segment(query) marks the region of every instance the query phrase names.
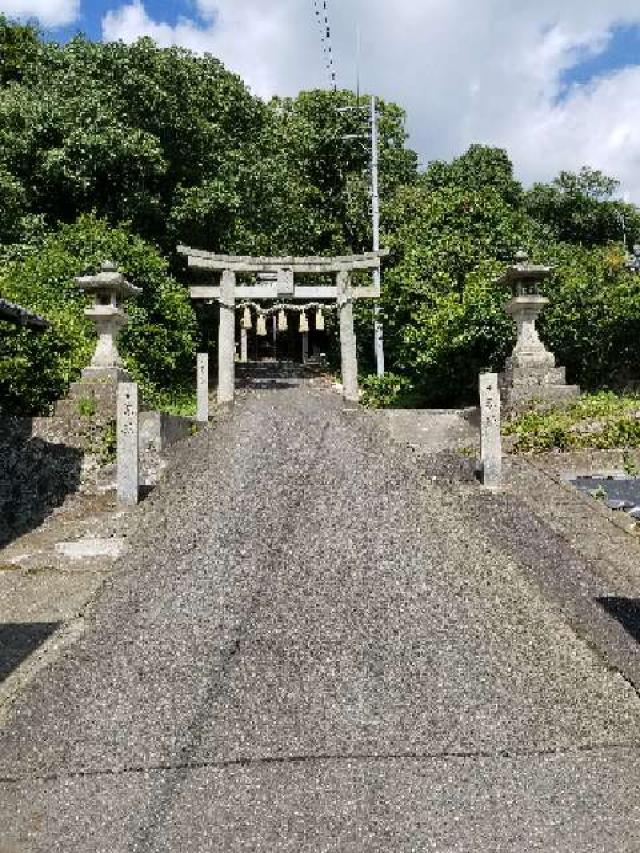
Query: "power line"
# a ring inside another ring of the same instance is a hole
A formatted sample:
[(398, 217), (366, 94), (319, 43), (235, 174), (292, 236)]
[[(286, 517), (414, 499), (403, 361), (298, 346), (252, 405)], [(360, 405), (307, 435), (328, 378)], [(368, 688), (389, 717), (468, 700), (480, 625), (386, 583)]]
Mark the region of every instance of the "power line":
[(332, 44), (331, 29), (329, 21), (328, 8), (328, 0), (314, 0), (314, 10), (317, 22), (320, 30), (322, 47), (325, 60), (325, 65), (329, 78), (330, 84), (335, 92), (337, 87), (336, 80), (336, 75), (334, 61), (334, 54)]

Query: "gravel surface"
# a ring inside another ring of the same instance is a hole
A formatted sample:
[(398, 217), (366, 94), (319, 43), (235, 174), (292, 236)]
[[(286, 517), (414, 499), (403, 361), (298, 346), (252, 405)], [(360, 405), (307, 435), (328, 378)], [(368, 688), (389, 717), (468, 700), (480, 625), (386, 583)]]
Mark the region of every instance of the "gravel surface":
[[(345, 410), (332, 393), (306, 386), (250, 395), (215, 427), (192, 438), (175, 453), (171, 473), (139, 510), (139, 529), (127, 555), (100, 595), (83, 637), (35, 677), (0, 738), (0, 826), (10, 827), (0, 851), (405, 851), (640, 850), (640, 809), (637, 804), (640, 699), (630, 684), (573, 632), (539, 591), (513, 547), (501, 548), (500, 525), (481, 522), (509, 509), (501, 503), (469, 500), (477, 486), (441, 476), (387, 437), (370, 414)], [(476, 513), (472, 523), (459, 511), (465, 497)]]

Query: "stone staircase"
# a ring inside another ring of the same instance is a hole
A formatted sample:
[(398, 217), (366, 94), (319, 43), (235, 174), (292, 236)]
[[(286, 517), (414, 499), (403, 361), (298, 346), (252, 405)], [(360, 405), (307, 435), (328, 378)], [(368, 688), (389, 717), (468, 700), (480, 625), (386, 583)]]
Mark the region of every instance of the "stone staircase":
[(236, 387), (243, 389), (263, 389), (290, 388), (322, 375), (325, 370), (325, 361), (310, 359), (304, 364), (292, 361), (284, 361), (268, 360), (240, 363), (236, 363)]

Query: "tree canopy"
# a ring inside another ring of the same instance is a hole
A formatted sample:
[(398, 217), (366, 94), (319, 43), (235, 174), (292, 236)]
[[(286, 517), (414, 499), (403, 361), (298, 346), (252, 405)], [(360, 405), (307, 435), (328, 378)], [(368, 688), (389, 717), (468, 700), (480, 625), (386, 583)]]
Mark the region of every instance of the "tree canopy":
[[(0, 21), (0, 292), (50, 316), (53, 328), (36, 341), (3, 328), (0, 403), (6, 409), (42, 410), (77, 374), (87, 356), (92, 337), (82, 315), (83, 301), (72, 286), (72, 277), (96, 267), (107, 255), (146, 290), (122, 345), (136, 374), (157, 391), (185, 382), (200, 334), (187, 294), (182, 260), (174, 253), (178, 241), (215, 251), (264, 254), (325, 254), (362, 251), (371, 248), (369, 101), (348, 91), (311, 91), (263, 102), (213, 56), (198, 56), (179, 48), (160, 48), (146, 37), (131, 45), (94, 43), (80, 35), (63, 46), (42, 39), (36, 28)], [(389, 368), (404, 379), (388, 387), (409, 387), (422, 402), (450, 403), (473, 400), (478, 369), (501, 367), (513, 340), (513, 326), (502, 309), (507, 295), (494, 280), (521, 247), (535, 260), (557, 268), (548, 288), (553, 299), (541, 329), (574, 380), (589, 386), (626, 381), (638, 374), (637, 280), (625, 267), (622, 238), (630, 243), (640, 236), (640, 219), (636, 207), (616, 199), (617, 181), (588, 167), (526, 190), (516, 178), (508, 153), (478, 144), (449, 162), (433, 161), (420, 173), (416, 155), (407, 145), (403, 111), (398, 105), (378, 100), (383, 243), (392, 250), (383, 274), (383, 312)], [(358, 306), (362, 368), (371, 363), (371, 309)], [(26, 381), (29, 362), (43, 367), (31, 373), (31, 389)]]
[(627, 229), (633, 233), (638, 233), (638, 213), (634, 206), (615, 199), (614, 195), (618, 188), (618, 181), (588, 167), (583, 167), (577, 174), (564, 171), (550, 184), (537, 184), (526, 194), (525, 207), (532, 218), (547, 227), (552, 239), (590, 247), (620, 240)]

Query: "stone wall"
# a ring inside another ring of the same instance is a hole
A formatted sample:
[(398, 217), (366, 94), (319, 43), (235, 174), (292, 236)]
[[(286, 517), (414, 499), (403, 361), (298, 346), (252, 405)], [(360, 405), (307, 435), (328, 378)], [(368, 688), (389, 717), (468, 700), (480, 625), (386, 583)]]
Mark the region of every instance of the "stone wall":
[(159, 453), (165, 452), (167, 448), (191, 435), (195, 427), (195, 422), (193, 418), (174, 415), (158, 411), (140, 412), (139, 427), (139, 449), (141, 454), (148, 450), (153, 450)]
[(46, 516), (70, 494), (80, 487), (82, 477), (83, 451), (66, 443), (47, 440), (34, 433), (34, 421), (41, 419), (2, 417), (0, 421), (0, 547), (42, 522)]
[[(82, 415), (71, 408), (62, 415), (36, 418), (0, 416), (0, 547), (38, 525), (74, 491), (99, 492), (115, 489), (116, 470), (115, 461), (115, 423), (97, 414)], [(189, 436), (195, 428), (194, 419), (154, 411), (140, 413), (140, 441), (141, 485), (154, 486), (164, 467), (163, 456), (169, 446)]]

